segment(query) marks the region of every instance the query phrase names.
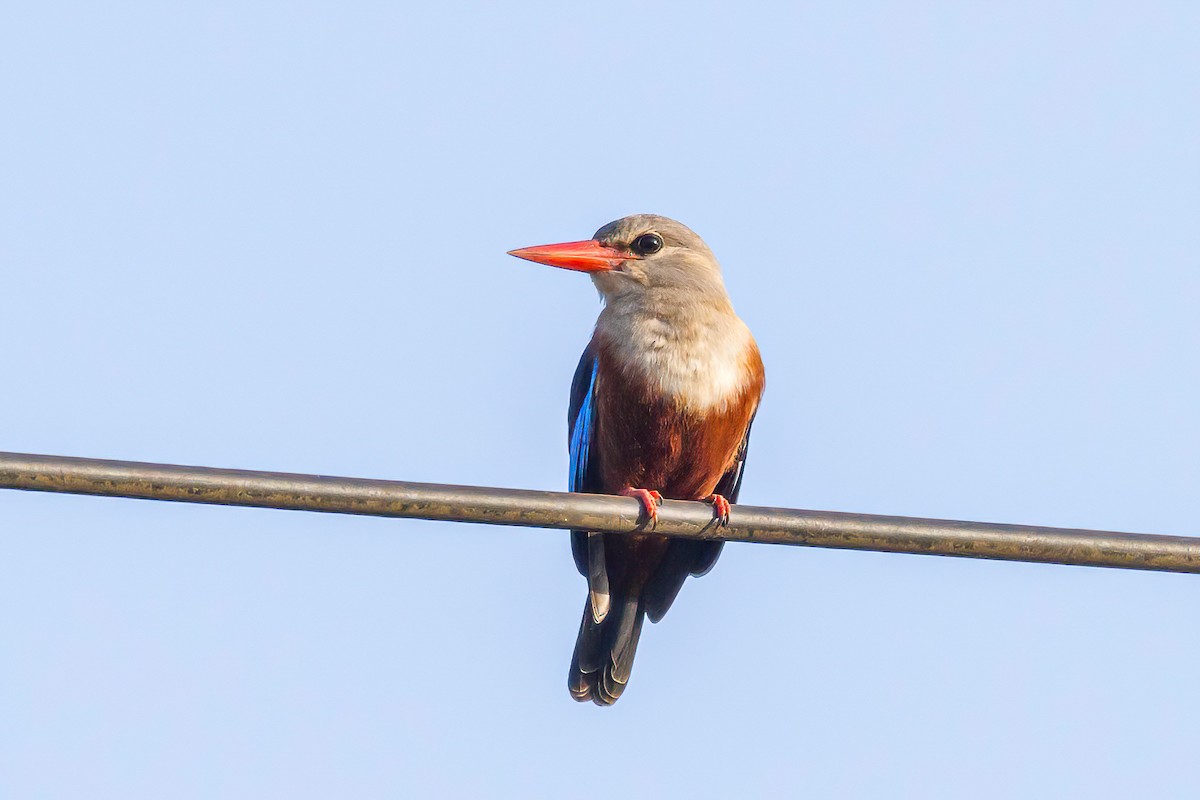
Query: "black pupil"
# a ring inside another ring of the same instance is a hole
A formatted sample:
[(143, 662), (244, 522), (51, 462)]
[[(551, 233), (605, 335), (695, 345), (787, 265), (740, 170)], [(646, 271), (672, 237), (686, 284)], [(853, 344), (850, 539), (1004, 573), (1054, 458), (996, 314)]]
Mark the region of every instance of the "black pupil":
[(635, 251), (641, 254), (646, 255), (655, 253), (662, 249), (663, 245), (663, 240), (656, 234), (648, 233), (640, 236), (634, 241), (634, 247)]

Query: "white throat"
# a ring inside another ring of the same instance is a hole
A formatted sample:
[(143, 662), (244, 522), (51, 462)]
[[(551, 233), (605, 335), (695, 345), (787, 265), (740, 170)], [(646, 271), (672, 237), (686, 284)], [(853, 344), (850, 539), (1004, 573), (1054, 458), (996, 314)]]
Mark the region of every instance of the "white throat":
[(646, 381), (687, 409), (698, 412), (720, 409), (735, 400), (745, 388), (749, 379), (747, 356), (753, 340), (747, 327), (728, 306), (701, 305), (667, 310), (653, 310), (641, 305), (616, 303), (605, 307), (597, 322), (597, 329), (624, 370)]

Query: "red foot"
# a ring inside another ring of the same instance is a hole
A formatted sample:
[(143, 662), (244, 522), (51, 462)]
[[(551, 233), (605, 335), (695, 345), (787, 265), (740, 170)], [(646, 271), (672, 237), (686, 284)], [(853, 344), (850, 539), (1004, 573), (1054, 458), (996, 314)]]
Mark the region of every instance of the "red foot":
[(634, 497), (640, 501), (645, 512), (647, 521), (653, 529), (656, 525), (659, 506), (664, 498), (658, 491), (639, 488), (627, 487), (619, 493), (624, 496)]
[(717, 521), (719, 526), (728, 526), (731, 508), (731, 504), (724, 496), (717, 494), (713, 494), (703, 499), (707, 502), (710, 502), (713, 506)]

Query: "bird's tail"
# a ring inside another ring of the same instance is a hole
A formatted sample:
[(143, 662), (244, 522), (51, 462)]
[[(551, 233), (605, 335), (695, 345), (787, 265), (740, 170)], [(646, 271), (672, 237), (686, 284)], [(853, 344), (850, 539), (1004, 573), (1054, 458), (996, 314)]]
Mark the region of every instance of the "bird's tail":
[(571, 695), (579, 702), (592, 701), (599, 705), (610, 705), (616, 702), (624, 690), (629, 678), (645, 614), (638, 597), (634, 596), (614, 597), (610, 612), (597, 623), (590, 598), (585, 603), (583, 617), (571, 663), (568, 685)]

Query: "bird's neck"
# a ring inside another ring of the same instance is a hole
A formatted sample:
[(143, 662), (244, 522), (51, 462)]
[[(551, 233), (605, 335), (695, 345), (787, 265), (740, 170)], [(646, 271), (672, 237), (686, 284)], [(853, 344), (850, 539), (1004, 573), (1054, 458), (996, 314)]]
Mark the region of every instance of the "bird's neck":
[(633, 302), (620, 302), (607, 304), (597, 321), (596, 338), (601, 352), (627, 377), (643, 381), (655, 391), (691, 411), (702, 412), (723, 409), (740, 398), (754, 380), (754, 364), (758, 362), (757, 351), (751, 334), (723, 294), (716, 298), (642, 297)]

